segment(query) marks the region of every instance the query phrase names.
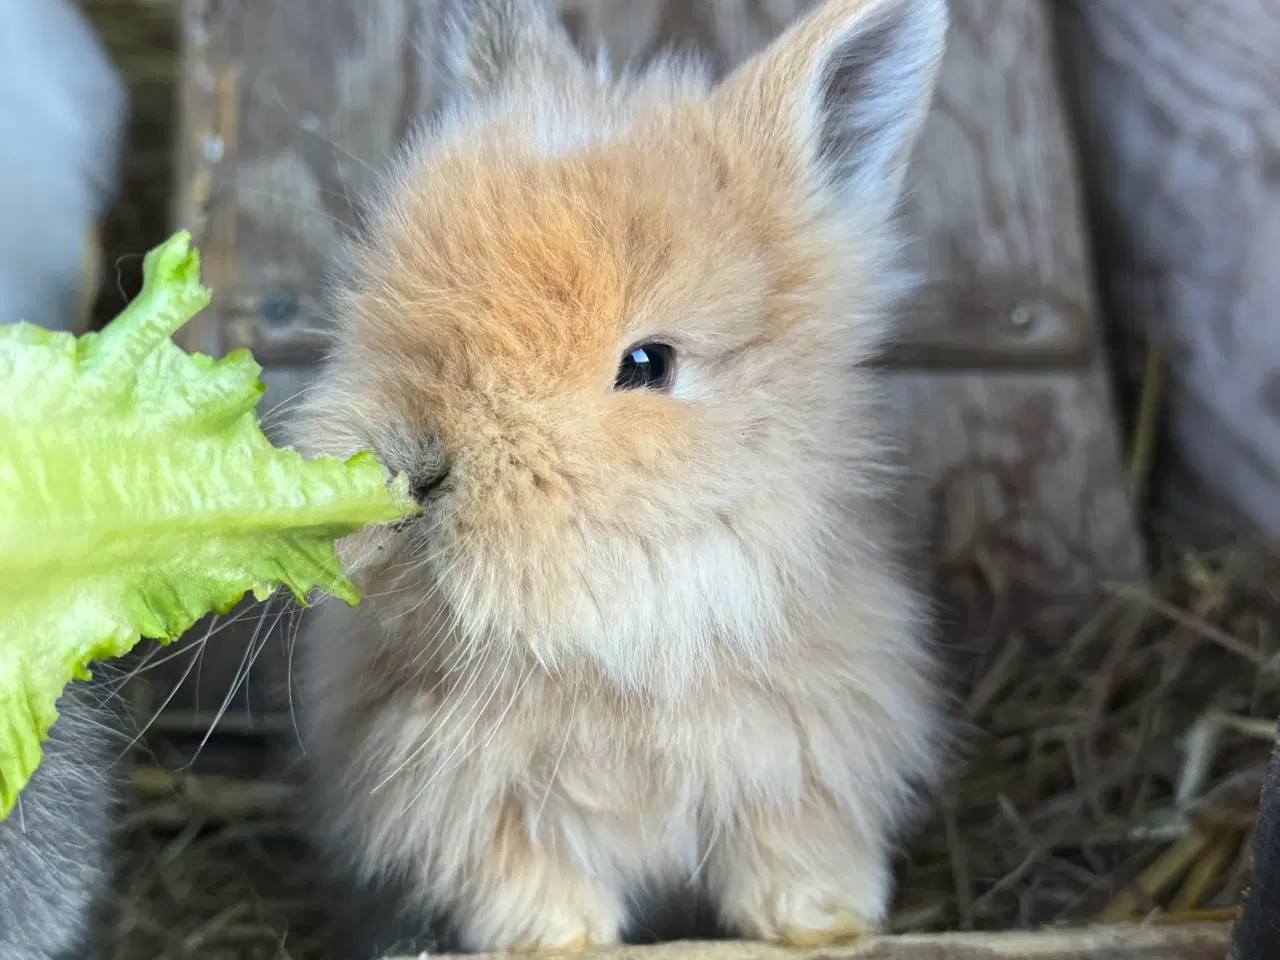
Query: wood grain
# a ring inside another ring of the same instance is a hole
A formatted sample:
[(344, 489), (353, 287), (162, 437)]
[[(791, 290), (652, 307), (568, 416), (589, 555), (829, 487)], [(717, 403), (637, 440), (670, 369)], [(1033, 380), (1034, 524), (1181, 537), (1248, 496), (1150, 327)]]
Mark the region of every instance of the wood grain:
[(1097, 237), (1100, 283), (1130, 379), (1141, 365), (1142, 340), (1158, 342), (1167, 365), (1169, 424), (1177, 472), (1206, 494), (1180, 500), (1188, 517), (1219, 505), (1249, 526), (1280, 534), (1280, 228), (1280, 8), (1270, 0), (1074, 0), (1057, 4), (1064, 72), (1072, 101)]
[[(1077, 373), (899, 371), (889, 381), (905, 441), (904, 458), (914, 476), (907, 485), (903, 503), (906, 516), (930, 518), (918, 546), (936, 569), (939, 590), (948, 597), (958, 630), (978, 646), (1014, 625), (1051, 634), (1062, 626), (1062, 603), (1074, 609), (1074, 598), (1092, 594), (1103, 557), (1127, 575), (1138, 565), (1132, 528), (1116, 520), (1127, 517), (1127, 502), (1117, 479), (1115, 437), (1098, 424), (1108, 424), (1107, 386), (1099, 369)], [(1005, 620), (995, 619), (990, 605), (998, 600), (1009, 609)]]
[[(604, 949), (572, 954), (545, 954), (549, 957), (571, 957), (583, 960), (1223, 960), (1229, 942), (1230, 924), (1213, 924), (1190, 926), (1114, 926), (1035, 932), (922, 934), (878, 937), (853, 945), (813, 949), (789, 949), (750, 941), (680, 942), (653, 946)], [(485, 960), (496, 960), (507, 955), (479, 955)]]
[[(990, 619), (999, 607), (1020, 621), (1056, 607), (1059, 598), (1076, 596), (1083, 610), (1098, 574), (1107, 569), (1122, 579), (1141, 575), (1142, 559), (1121, 467), (1119, 439), (1100, 340), (1082, 203), (1064, 105), (1056, 81), (1050, 24), (1044, 4), (954, 0), (947, 55), (933, 108), (914, 158), (907, 212), (916, 241), (914, 263), (929, 280), (924, 296), (907, 307), (916, 361), (892, 374), (910, 468), (920, 478), (906, 498), (915, 516), (926, 517), (923, 546), (939, 574), (939, 592), (956, 613), (965, 644), (976, 648), (1005, 626)], [(1074, 618), (1057, 615), (1029, 625), (1052, 633)], [(980, 599), (994, 589), (1007, 591), (1000, 604)], [(984, 316), (981, 328), (968, 318)]]
[[(912, 234), (919, 239), (913, 260), (935, 288), (948, 294), (917, 316), (933, 316), (934, 328), (954, 330), (954, 316), (977, 291), (989, 303), (1003, 300), (1007, 307), (995, 315), (1002, 322), (1016, 302), (1057, 304), (1062, 319), (1057, 337), (1078, 345), (1066, 364), (1080, 368), (1098, 359), (1095, 347), (1096, 314), (1074, 161), (1054, 72), (1048, 19), (1041, 3), (1010, 4), (999, 0), (954, 0), (948, 49), (932, 110), (915, 155), (907, 208)], [(994, 340), (987, 351), (1016, 358), (1027, 348)], [(1027, 326), (1033, 329), (1045, 322), (1036, 317)], [(937, 349), (947, 351), (945, 339)]]
[[(1001, 609), (1085, 609), (1097, 580), (1141, 575), (1140, 550), (1123, 481), (1111, 397), (1102, 366), (1079, 191), (1051, 54), (1050, 27), (1044, 4), (953, 0), (953, 27), (938, 100), (913, 163), (907, 215), (919, 239), (910, 252), (925, 281), (903, 312), (902, 334), (890, 360), (890, 388), (906, 439), (908, 523), (944, 599), (960, 609), (955, 643), (971, 647), (995, 630), (987, 603), (974, 603), (973, 576), (954, 572), (979, 555), (1009, 566), (1008, 587), (1018, 595)], [(185, 0), (184, 134), (180, 224), (194, 229), (216, 288), (215, 302), (192, 332), (193, 342), (214, 353), (246, 345), (268, 366), (267, 410), (302, 391), (323, 342), (323, 292), (335, 244), (378, 165), (436, 99), (422, 62), (442, 1)], [(604, 43), (615, 61), (643, 61), (666, 47), (699, 49), (721, 74), (776, 35), (810, 0), (556, 0), (562, 19), (583, 47)], [(204, 659), (201, 684), (212, 693), (233, 678), (250, 641), (226, 632)], [(283, 708), (286, 645), (272, 641), (257, 660), (270, 703)]]

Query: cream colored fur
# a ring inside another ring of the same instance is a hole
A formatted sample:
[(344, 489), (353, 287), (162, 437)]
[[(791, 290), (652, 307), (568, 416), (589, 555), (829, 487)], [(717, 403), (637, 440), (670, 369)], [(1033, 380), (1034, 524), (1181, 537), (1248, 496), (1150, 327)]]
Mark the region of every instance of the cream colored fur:
[[(346, 454), (370, 446), (393, 468), (419, 477), (448, 462), (448, 478), (417, 524), (365, 532), (342, 545), (367, 599), (355, 610), (327, 603), (314, 615), (303, 644), (305, 744), (322, 796), (326, 842), (363, 880), (403, 877), (421, 904), (447, 906), (466, 947), (478, 949), (578, 947), (618, 940), (634, 898), (649, 890), (694, 885), (713, 897), (727, 926), (744, 936), (816, 943), (873, 930), (887, 915), (894, 844), (921, 786), (938, 776), (944, 733), (924, 606), (897, 566), (884, 504), (894, 490), (870, 361), (889, 337), (896, 246), (890, 222), (911, 144), (928, 104), (946, 30), (943, 0), (833, 0), (818, 7), (714, 89), (694, 67), (669, 61), (620, 81), (583, 62), (532, 0), (480, 0), (446, 45), (445, 76), (457, 80), (444, 116), (394, 162), (339, 286), (334, 351), (297, 427), (304, 451)], [(618, 360), (631, 345), (659, 339), (677, 349), (671, 394), (612, 390)]]

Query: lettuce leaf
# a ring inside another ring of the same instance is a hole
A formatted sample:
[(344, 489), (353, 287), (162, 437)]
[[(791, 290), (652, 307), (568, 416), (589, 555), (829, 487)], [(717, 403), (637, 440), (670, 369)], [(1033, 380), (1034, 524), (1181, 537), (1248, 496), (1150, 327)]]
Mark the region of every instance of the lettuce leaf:
[(416, 512), (403, 474), (389, 483), (383, 467), (366, 451), (344, 462), (324, 457), (309, 462), (292, 450), (275, 448), (261, 431), (255, 409), (264, 391), (259, 367), (245, 350), (218, 359), (185, 353), (169, 337), (208, 303), (211, 295), (199, 282), (199, 258), (181, 232), (146, 256), (142, 293), (104, 330), (79, 337), (26, 324), (0, 327), (0, 819), (7, 815), (41, 758), (43, 741), (56, 716), (56, 701), (72, 678), (88, 678), (90, 662), (125, 654), (145, 637), (163, 642), (177, 638), (208, 612), (227, 613), (248, 591), (261, 600), (282, 584), (302, 603), (316, 587), (353, 605), (360, 596), (342, 572), (333, 542), (366, 525), (393, 521)]

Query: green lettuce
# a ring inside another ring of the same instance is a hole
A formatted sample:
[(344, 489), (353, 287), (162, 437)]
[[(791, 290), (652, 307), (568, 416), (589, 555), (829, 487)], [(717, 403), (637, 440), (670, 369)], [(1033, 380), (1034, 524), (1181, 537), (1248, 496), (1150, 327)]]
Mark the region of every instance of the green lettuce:
[(55, 703), (71, 679), (89, 677), (89, 663), (127, 653), (143, 638), (173, 641), (209, 612), (226, 613), (250, 590), (260, 601), (282, 584), (302, 603), (315, 588), (355, 605), (360, 596), (342, 572), (334, 541), (367, 525), (394, 521), (416, 512), (403, 474), (393, 480), (368, 451), (343, 462), (329, 457), (308, 461), (295, 451), (274, 447), (261, 430), (255, 409), (264, 391), (260, 368), (245, 350), (217, 359), (184, 352), (169, 337), (208, 303), (211, 295), (199, 282), (199, 258), (182, 232), (147, 254), (142, 293), (104, 330), (79, 337), (26, 324), (0, 326), (0, 819), (7, 815), (42, 757), (42, 743), (57, 714)]

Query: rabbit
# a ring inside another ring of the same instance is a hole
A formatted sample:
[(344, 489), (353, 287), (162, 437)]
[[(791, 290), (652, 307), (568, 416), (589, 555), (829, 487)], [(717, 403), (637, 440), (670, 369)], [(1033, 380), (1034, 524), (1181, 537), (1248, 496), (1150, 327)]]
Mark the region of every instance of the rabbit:
[(113, 769), (120, 718), (102, 700), (104, 691), (96, 685), (74, 680), (58, 701), (59, 714), (44, 745), (44, 759), (20, 793), (14, 810), (0, 822), (0, 955), (5, 960), (72, 960), (86, 955), (89, 935), (109, 904), (106, 896), (113, 867), (121, 791)]
[(427, 949), (446, 936), (466, 951), (582, 949), (633, 937), (638, 909), (661, 895), (704, 895), (728, 935), (801, 945), (858, 939), (883, 929), (892, 898), (894, 853), (948, 764), (949, 723), (933, 641), (933, 606), (902, 560), (891, 509), (898, 473), (873, 361), (893, 335), (892, 306), (906, 288), (897, 212), (910, 152), (931, 100), (948, 27), (945, 0), (828, 0), (718, 82), (690, 58), (661, 57), (642, 71), (615, 76), (602, 56), (588, 61), (536, 0), (474, 0), (443, 35), (438, 69), (444, 105), (390, 161), (334, 271), (332, 341), (314, 385), (293, 417), (291, 443), (309, 457), (372, 450), (392, 472), (407, 474), (422, 515), (343, 539), (340, 555), (365, 598), (355, 607), (324, 601), (308, 612), (299, 649), (301, 739), (312, 790), (308, 829), (359, 911), (388, 926), (360, 950)]
[(30, 322), (49, 329), (81, 333), (87, 328), (101, 276), (98, 224), (118, 193), (128, 93), (89, 22), (71, 0), (6, 0), (0, 7), (0, 323)]

